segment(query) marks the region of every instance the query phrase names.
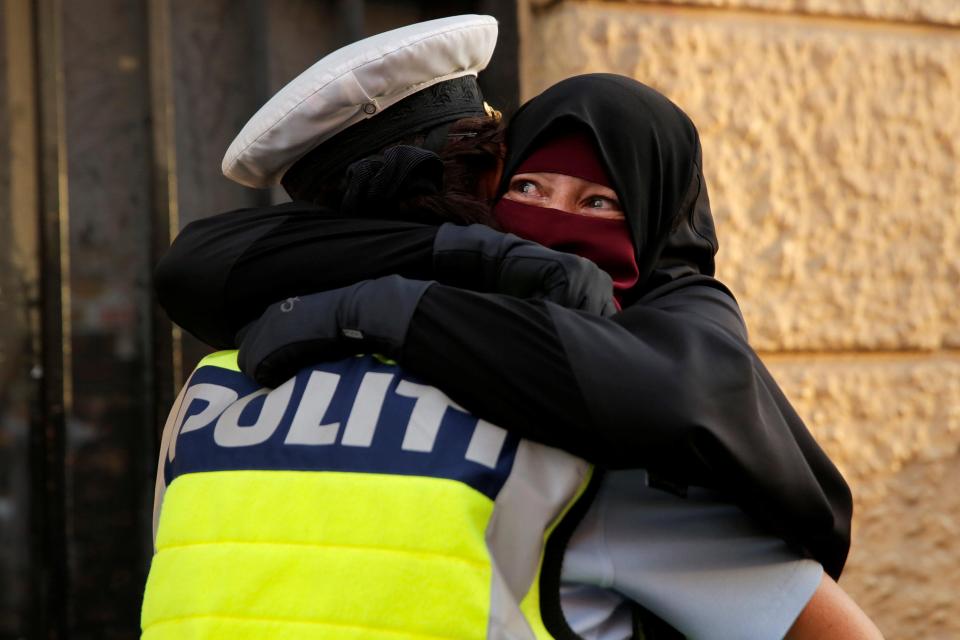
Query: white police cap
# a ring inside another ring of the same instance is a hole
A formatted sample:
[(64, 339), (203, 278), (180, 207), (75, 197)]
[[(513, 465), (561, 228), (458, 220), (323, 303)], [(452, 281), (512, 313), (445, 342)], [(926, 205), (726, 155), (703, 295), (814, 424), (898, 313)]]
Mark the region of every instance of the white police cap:
[(365, 120), (409, 96), (443, 81), (475, 75), (487, 66), (496, 45), (497, 21), (490, 16), (462, 15), (423, 22), (379, 34), (351, 44), (324, 57), (280, 90), (248, 122), (230, 145), (222, 162), (224, 176), (246, 186), (261, 188), (276, 185), (289, 167), (317, 146), (356, 123)]

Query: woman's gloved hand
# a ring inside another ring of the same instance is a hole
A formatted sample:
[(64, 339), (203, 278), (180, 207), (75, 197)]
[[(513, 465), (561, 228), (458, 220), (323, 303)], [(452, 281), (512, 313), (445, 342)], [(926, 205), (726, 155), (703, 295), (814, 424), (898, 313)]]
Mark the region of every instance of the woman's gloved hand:
[(499, 232), (484, 225), (461, 226), (448, 223), (441, 226), (435, 238), (433, 251), (434, 273), (440, 283), (477, 291), (499, 293), (517, 297), (547, 300), (568, 308), (578, 309), (605, 316), (611, 315), (617, 311), (613, 297), (613, 286), (611, 277), (589, 260), (576, 255), (553, 250), (511, 234)]
[(390, 356), (397, 353), (402, 346), (412, 317), (423, 294), (433, 283), (392, 276), (362, 282), (343, 288), (288, 299), (270, 306), (261, 317), (240, 331), (236, 340), (240, 346), (238, 360), (241, 370), (262, 385), (274, 387), (291, 377), (301, 368), (320, 361), (336, 360), (363, 352), (374, 352)]

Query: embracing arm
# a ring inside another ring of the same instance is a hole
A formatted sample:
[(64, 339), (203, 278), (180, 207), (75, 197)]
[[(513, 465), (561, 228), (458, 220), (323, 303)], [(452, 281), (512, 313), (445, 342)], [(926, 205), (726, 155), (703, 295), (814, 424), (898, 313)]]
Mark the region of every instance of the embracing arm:
[(230, 212), (191, 223), (181, 232), (155, 270), (155, 285), (160, 303), (172, 320), (208, 344), (218, 348), (233, 348), (237, 331), (256, 318), (273, 302), (392, 274), (420, 280), (434, 279), (459, 287), (555, 301), (566, 306), (607, 314), (614, 312), (611, 278), (590, 261), (571, 254), (558, 252), (482, 225), (461, 226), (449, 223), (439, 226), (363, 217), (345, 218), (334, 212), (299, 203), (290, 204)]
[[(609, 468), (647, 466), (660, 460), (669, 468), (669, 461), (651, 455), (652, 437), (689, 438), (691, 428), (709, 419), (708, 411), (727, 410), (733, 395), (747, 396), (753, 368), (743, 341), (706, 315), (724, 317), (730, 327), (741, 323), (734, 301), (709, 278), (698, 278), (699, 284), (669, 296), (674, 308), (639, 305), (608, 320), (543, 302), (476, 293), (438, 285), (428, 288), (415, 309), (403, 345), (392, 354), (405, 368), (442, 387), (455, 401), (493, 421), (521, 431), (527, 437), (573, 451)], [(687, 478), (694, 485), (703, 478)], [(686, 312), (677, 308), (685, 302)], [(699, 462), (696, 469), (707, 472)]]
[(290, 297), (344, 286), (366, 279), (394, 273), (417, 279), (431, 278), (433, 244), (438, 227), (401, 221), (348, 218), (301, 202), (234, 211), (194, 221), (182, 230), (155, 269), (155, 286), (159, 302), (173, 321), (215, 348), (235, 348), (235, 332), (259, 316), (269, 304)]

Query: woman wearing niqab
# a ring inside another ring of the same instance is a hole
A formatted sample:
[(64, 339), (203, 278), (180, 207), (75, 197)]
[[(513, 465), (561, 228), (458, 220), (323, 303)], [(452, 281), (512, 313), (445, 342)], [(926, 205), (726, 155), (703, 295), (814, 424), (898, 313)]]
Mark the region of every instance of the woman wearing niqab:
[(405, 345), (392, 356), (415, 373), (443, 382), (445, 391), (464, 406), (481, 408), (493, 421), (523, 425), (524, 435), (572, 450), (609, 469), (643, 467), (671, 484), (713, 486), (735, 497), (743, 509), (821, 562), (828, 573), (837, 578), (847, 555), (852, 507), (849, 489), (748, 344), (745, 326), (733, 296), (713, 275), (717, 242), (702, 168), (698, 135), (690, 119), (659, 93), (626, 77), (602, 74), (576, 77), (556, 84), (517, 112), (508, 130), (508, 152), (500, 192), (506, 191), (510, 177), (550, 130), (575, 121), (592, 131), (624, 211), (636, 255), (637, 283), (619, 293), (624, 310), (610, 318), (593, 317), (558, 306), (434, 285), (425, 293), (412, 320)]

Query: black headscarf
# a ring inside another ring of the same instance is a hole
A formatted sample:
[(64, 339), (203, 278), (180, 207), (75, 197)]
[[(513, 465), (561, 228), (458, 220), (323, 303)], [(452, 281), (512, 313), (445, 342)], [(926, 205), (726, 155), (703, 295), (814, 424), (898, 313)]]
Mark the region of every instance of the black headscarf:
[(634, 300), (654, 287), (689, 273), (714, 274), (714, 255), (718, 246), (702, 168), (699, 135), (690, 118), (672, 102), (654, 89), (627, 77), (610, 74), (588, 74), (563, 80), (528, 102), (512, 118), (508, 132), (508, 150), (500, 192), (505, 192), (511, 177), (526, 157), (557, 129), (579, 123), (593, 134), (628, 221), (635, 247), (640, 276), (637, 284), (626, 300)]

